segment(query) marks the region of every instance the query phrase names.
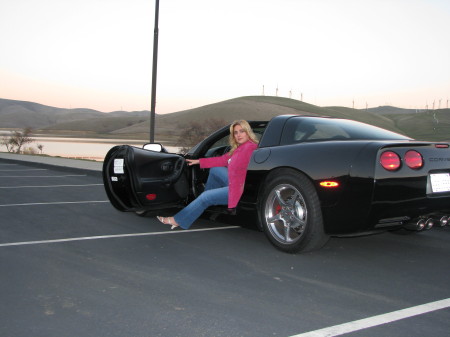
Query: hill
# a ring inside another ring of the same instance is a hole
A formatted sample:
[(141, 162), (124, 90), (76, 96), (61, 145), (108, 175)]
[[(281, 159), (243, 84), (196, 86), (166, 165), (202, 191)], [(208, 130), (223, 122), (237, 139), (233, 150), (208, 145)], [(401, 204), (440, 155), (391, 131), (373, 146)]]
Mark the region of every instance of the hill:
[[(210, 119), (216, 119), (231, 122), (236, 119), (259, 120), (268, 120), (277, 115), (284, 114), (317, 115), (351, 119), (363, 122), (408, 135), (413, 138), (424, 140), (448, 140), (450, 132), (450, 109), (443, 109), (430, 111), (418, 111), (387, 106), (361, 110), (343, 107), (321, 107), (296, 100), (282, 97), (264, 96), (246, 96), (232, 99), (196, 108), (162, 115), (156, 114), (155, 140), (172, 143), (176, 141), (181, 130), (193, 121), (200, 121)], [(90, 137), (144, 139), (148, 138), (150, 128), (149, 117), (149, 111), (129, 112), (120, 111), (105, 113), (90, 109), (64, 109), (45, 106), (35, 103), (0, 99), (0, 127), (5, 128), (21, 128), (29, 126), (42, 133)]]
[(439, 109), (437, 110), (417, 110), (402, 111), (395, 113), (386, 113), (382, 115), (388, 118), (394, 122), (396, 127), (402, 131), (402, 133), (419, 140), (440, 141), (450, 141), (450, 109)]
[(129, 116), (148, 116), (148, 112), (133, 112), (117, 111), (109, 113), (104, 113), (96, 110), (84, 108), (65, 109), (53, 107), (31, 102), (5, 99), (0, 99), (0, 128), (21, 128), (30, 127), (34, 129), (44, 128), (52, 125), (69, 122), (87, 120), (94, 118)]
[(388, 115), (407, 114), (413, 114), (421, 112), (425, 112), (427, 110), (421, 109), (407, 109), (390, 106), (378, 106), (380, 107), (366, 109), (368, 110), (367, 111), (378, 114), (383, 115)]
[[(283, 114), (320, 115), (353, 119), (372, 124), (398, 132), (402, 132), (395, 127), (395, 123), (388, 118), (364, 111), (340, 107), (334, 107), (324, 108), (288, 98), (264, 96), (247, 96), (228, 100), (192, 109), (162, 115), (156, 114), (156, 138), (162, 138), (166, 139), (168, 135), (178, 134), (180, 130), (193, 121), (212, 119), (219, 119), (229, 123), (236, 119), (259, 120), (268, 120), (275, 116)], [(133, 118), (123, 119), (124, 118), (93, 119), (82, 121), (77, 121), (54, 125), (44, 129), (46, 130), (82, 130), (86, 132), (107, 132), (111, 135), (124, 137), (139, 136), (147, 137), (150, 128), (148, 116), (145, 120)]]

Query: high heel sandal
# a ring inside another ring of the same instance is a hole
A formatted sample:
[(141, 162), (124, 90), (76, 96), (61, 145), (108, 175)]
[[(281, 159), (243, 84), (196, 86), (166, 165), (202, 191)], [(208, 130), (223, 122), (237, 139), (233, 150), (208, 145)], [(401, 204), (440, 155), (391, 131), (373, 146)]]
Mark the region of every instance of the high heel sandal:
[(176, 224), (172, 224), (172, 223), (169, 217), (165, 217), (157, 216), (157, 219), (162, 223), (167, 225), (171, 225), (171, 230), (175, 229), (176, 228), (180, 226)]

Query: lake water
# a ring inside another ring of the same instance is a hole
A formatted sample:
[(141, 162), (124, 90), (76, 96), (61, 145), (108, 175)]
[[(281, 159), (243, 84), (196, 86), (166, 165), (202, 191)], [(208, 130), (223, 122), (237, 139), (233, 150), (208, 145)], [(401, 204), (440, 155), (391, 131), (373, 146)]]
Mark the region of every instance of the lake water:
[[(39, 137), (33, 136), (34, 142), (25, 145), (25, 149), (30, 147), (36, 151), (36, 153), (41, 153), (37, 146), (42, 144), (42, 154), (53, 156), (57, 156), (69, 158), (76, 158), (89, 159), (99, 161), (103, 161), (104, 158), (109, 150), (116, 145), (130, 145), (138, 147), (142, 147), (142, 145), (149, 142), (148, 140), (135, 140), (111, 139), (72, 138), (44, 137)], [(169, 152), (178, 152), (178, 148), (176, 147), (165, 146)], [(0, 144), (0, 151), (7, 152), (6, 146)]]

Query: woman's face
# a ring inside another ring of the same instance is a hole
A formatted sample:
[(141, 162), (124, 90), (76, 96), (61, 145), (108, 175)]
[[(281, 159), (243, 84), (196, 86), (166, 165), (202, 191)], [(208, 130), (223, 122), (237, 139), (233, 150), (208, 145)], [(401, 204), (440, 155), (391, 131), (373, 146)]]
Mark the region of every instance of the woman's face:
[(249, 137), (246, 131), (239, 125), (235, 125), (233, 129), (233, 133), (235, 141), (240, 145), (248, 141), (249, 139)]

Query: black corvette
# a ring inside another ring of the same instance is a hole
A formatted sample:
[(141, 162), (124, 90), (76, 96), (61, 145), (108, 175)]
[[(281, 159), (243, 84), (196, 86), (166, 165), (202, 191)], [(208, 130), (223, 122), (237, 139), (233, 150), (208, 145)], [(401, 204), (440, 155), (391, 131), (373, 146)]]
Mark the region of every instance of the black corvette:
[[(250, 122), (254, 131), (260, 138), (259, 146), (254, 152), (249, 165), (244, 193), (236, 209), (230, 210), (225, 206), (208, 209), (208, 214), (216, 217), (222, 214), (225, 221), (243, 221), (255, 223), (276, 247), (287, 252), (306, 251), (319, 248), (326, 243), (329, 236), (367, 233), (404, 228), (417, 231), (448, 224), (450, 212), (450, 149), (448, 143), (439, 143), (416, 141), (402, 135), (359, 122), (336, 118), (289, 115), (276, 117), (268, 122)], [(196, 165), (188, 168), (184, 159), (218, 156), (227, 152), (229, 129), (227, 125), (211, 135), (184, 155), (168, 153), (160, 144), (147, 144), (143, 149), (125, 145), (113, 147), (106, 155), (103, 166), (103, 176), (106, 192), (113, 206), (121, 211), (132, 211), (139, 214), (147, 212), (159, 213), (183, 206), (202, 192), (208, 173)]]

